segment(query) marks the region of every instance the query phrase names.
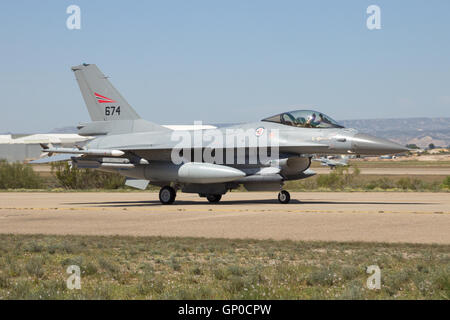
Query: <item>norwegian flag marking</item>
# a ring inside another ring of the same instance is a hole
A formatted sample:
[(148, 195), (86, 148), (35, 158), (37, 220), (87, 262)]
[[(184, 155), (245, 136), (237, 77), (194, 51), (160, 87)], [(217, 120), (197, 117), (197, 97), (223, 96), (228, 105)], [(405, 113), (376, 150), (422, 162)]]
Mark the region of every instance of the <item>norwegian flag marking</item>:
[(116, 101), (99, 94), (95, 92), (94, 94), (99, 104), (100, 103), (112, 103), (116, 102)]

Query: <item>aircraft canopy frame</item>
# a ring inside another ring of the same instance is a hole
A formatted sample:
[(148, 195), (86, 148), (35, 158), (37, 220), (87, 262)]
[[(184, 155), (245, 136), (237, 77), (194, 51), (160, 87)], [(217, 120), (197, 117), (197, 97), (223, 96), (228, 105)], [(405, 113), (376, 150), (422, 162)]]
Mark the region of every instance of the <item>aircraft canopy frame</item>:
[(295, 127), (310, 128), (345, 128), (330, 117), (321, 112), (316, 111), (312, 110), (295, 110), (291, 111), (282, 113), (260, 120), (262, 121), (278, 123)]

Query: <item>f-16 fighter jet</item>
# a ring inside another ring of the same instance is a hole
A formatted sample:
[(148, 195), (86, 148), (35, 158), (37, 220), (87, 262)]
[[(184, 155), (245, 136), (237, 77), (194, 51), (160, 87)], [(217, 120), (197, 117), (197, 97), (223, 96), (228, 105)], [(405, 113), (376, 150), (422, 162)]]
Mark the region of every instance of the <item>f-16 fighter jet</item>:
[(333, 170), (337, 167), (344, 167), (348, 166), (348, 159), (347, 157), (343, 157), (339, 160), (340, 159), (333, 159), (333, 158), (329, 156), (327, 157), (313, 158), (312, 161), (320, 162), (323, 165), (321, 166), (326, 166), (331, 167), (329, 168)]
[[(243, 185), (248, 191), (278, 191), (278, 201), (285, 204), (290, 201), (290, 193), (282, 188), (285, 181), (303, 179), (313, 176), (315, 172), (309, 169), (312, 157), (331, 154), (380, 155), (400, 153), (408, 149), (396, 143), (364, 134), (349, 128), (345, 128), (323, 113), (311, 110), (296, 110), (277, 114), (255, 122), (212, 129), (174, 130), (142, 119), (113, 86), (104, 74), (93, 64), (83, 64), (72, 68), (92, 121), (78, 126), (78, 134), (93, 137), (85, 145), (74, 148), (55, 148), (50, 145), (41, 145), (48, 156), (33, 163), (46, 163), (56, 161), (71, 161), (73, 166), (118, 173), (126, 177), (126, 185), (144, 190), (149, 183), (160, 187), (159, 198), (162, 204), (174, 204), (177, 192), (195, 193), (213, 203), (219, 202), (224, 194)], [(153, 110), (158, 111), (156, 105)]]

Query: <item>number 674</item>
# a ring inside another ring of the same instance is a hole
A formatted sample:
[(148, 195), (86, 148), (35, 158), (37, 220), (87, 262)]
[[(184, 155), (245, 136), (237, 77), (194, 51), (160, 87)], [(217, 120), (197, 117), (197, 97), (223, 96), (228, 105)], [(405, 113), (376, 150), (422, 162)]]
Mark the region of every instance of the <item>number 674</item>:
[(117, 107), (113, 106), (107, 106), (109, 107), (105, 107), (105, 114), (106, 116), (110, 116), (111, 114), (111, 116), (115, 114), (120, 115), (120, 106)]

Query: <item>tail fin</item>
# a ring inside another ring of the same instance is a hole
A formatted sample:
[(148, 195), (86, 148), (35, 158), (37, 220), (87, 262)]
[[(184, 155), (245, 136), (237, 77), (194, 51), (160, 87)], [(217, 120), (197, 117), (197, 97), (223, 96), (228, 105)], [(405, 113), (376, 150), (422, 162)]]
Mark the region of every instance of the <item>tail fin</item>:
[(105, 75), (101, 72), (95, 64), (84, 64), (77, 66), (71, 68), (73, 70), (92, 121), (128, 120), (135, 120), (140, 119), (140, 117), (109, 81)]

